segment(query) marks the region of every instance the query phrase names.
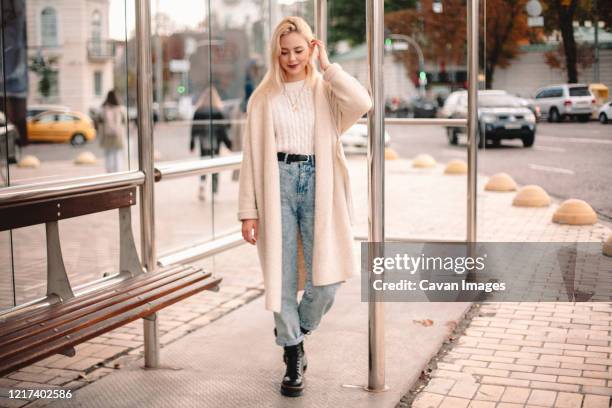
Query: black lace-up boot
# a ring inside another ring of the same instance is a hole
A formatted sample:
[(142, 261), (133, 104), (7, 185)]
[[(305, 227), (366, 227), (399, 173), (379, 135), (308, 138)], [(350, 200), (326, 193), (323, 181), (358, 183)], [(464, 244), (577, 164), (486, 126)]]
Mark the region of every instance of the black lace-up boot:
[(288, 397), (297, 397), (302, 395), (304, 388), (304, 379), (303, 372), (304, 374), (302, 345), (303, 341), (300, 344), (284, 347), (285, 353), (286, 371), (281, 384), (281, 394)]
[[(303, 371), (305, 372), (307, 369), (307, 359), (304, 347), (304, 342), (303, 340), (300, 344), (303, 357)], [(304, 335), (308, 335), (311, 334), (311, 331), (305, 329), (301, 327), (300, 326), (301, 331)], [(283, 356), (283, 360), (287, 365), (286, 352), (284, 352)], [(277, 331), (275, 327), (274, 329), (274, 334), (276, 338), (277, 336)]]
[[(305, 341), (303, 341), (300, 343), (303, 356), (303, 366), (304, 372), (306, 371), (307, 367), (307, 360), (305, 351), (304, 346)], [(301, 327), (300, 326), (301, 331), (304, 335), (308, 335), (311, 334), (311, 331), (305, 329)]]

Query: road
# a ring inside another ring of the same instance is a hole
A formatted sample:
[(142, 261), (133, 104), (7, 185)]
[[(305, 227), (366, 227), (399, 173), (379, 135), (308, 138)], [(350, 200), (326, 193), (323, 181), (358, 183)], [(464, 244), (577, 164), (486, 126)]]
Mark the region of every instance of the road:
[[(612, 125), (602, 125), (596, 122), (584, 123), (571, 122), (552, 124), (538, 123), (535, 145), (531, 148), (523, 148), (520, 141), (506, 141), (499, 147), (489, 147), (479, 151), (478, 172), (488, 176), (502, 171), (509, 174), (520, 184), (539, 184), (551, 195), (559, 199), (578, 198), (588, 201), (604, 220), (612, 221), (612, 185), (610, 178), (612, 171)], [(462, 137), (458, 146), (447, 145), (444, 128), (435, 126), (402, 126), (394, 125), (387, 128), (391, 136), (391, 147), (397, 151), (401, 157), (410, 158), (420, 153), (428, 153), (442, 163), (454, 158), (467, 158), (465, 141)], [(188, 151), (189, 139), (189, 125), (174, 122), (165, 124), (157, 124), (155, 128), (155, 145), (163, 160), (177, 160), (197, 157)], [(34, 154), (42, 160), (72, 160), (81, 150), (90, 150), (98, 157), (102, 158), (102, 152), (94, 142), (78, 148), (63, 144), (35, 144), (24, 149), (24, 153)], [(130, 132), (131, 142), (131, 168), (136, 168), (136, 131), (132, 128)]]
[[(585, 123), (566, 122), (557, 124), (539, 123), (533, 148), (523, 148), (519, 140), (504, 141), (500, 147), (489, 147), (479, 151), (478, 162), (478, 172), (487, 175), (503, 172), (509, 173), (520, 185), (537, 184), (543, 187), (550, 195), (560, 199), (577, 198), (587, 201), (603, 219), (612, 220), (612, 183), (610, 179), (612, 168), (612, 126), (595, 122)], [(467, 157), (465, 139), (461, 137), (459, 146), (450, 146), (446, 139), (445, 131), (442, 127), (422, 126), (408, 128), (395, 125), (387, 128), (391, 136), (391, 147), (397, 151), (401, 157), (412, 157), (420, 153), (428, 153), (441, 163), (451, 159)]]

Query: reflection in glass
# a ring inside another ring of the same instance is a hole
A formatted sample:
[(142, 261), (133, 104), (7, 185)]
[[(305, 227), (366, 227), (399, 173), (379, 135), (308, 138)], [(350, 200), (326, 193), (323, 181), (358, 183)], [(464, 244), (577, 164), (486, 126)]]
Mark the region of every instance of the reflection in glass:
[[(107, 92), (116, 88), (120, 100), (127, 100), (127, 91), (126, 58), (126, 12), (132, 2), (122, 0), (55, 2), (15, 0), (7, 10), (16, 16), (9, 16), (8, 21), (22, 23), (22, 29), (7, 27), (5, 31), (5, 59), (10, 63), (17, 59), (10, 53), (22, 52), (20, 69), (13, 69), (14, 81), (21, 84), (20, 92), (23, 99), (18, 109), (14, 109), (9, 121), (15, 124), (22, 147), (21, 155), (34, 155), (42, 164), (37, 168), (11, 168), (12, 183), (25, 183), (98, 174), (105, 171), (103, 155), (96, 127)], [(96, 159), (95, 163), (76, 160), (80, 154), (90, 152)], [(123, 150), (122, 160), (129, 163), (128, 150)], [(70, 21), (70, 31), (62, 24)], [(128, 132), (125, 142), (129, 147)], [(18, 115), (22, 121), (13, 120)]]
[[(133, 27), (133, 1), (120, 0), (57, 2), (12, 0), (8, 8), (3, 1), (2, 49), (0, 86), (0, 187), (105, 173), (103, 154), (96, 122), (108, 91), (116, 87), (119, 101), (128, 101), (128, 95), (135, 95), (135, 83), (131, 81), (127, 71), (126, 14), (132, 17), (129, 26)], [(118, 228), (117, 215), (115, 211), (60, 221), (59, 226), (64, 259), (72, 285), (76, 286), (118, 270)], [(46, 287), (45, 226), (41, 225), (0, 232), (0, 309), (17, 305), (44, 295)], [(19, 167), (14, 163), (27, 155), (35, 156), (40, 164), (36, 167)], [(93, 163), (76, 165), (77, 156), (89, 151), (98, 159)], [(121, 160), (130, 164), (128, 150), (123, 148)], [(70, 22), (70, 37), (63, 23)], [(127, 123), (127, 110), (122, 102), (125, 119)], [(125, 145), (129, 147), (130, 139), (125, 135)], [(114, 29), (111, 37), (111, 19)]]
[(40, 32), (41, 45), (44, 47), (53, 47), (58, 45), (58, 28), (57, 30), (58, 23), (57, 18), (58, 20), (56, 8), (50, 7), (45, 7), (40, 14), (40, 19), (41, 23)]

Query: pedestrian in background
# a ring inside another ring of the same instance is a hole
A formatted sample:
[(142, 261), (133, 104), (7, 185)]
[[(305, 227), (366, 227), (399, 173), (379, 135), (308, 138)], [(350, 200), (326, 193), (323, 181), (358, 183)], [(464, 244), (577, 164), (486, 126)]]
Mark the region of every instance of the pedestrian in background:
[[(356, 273), (353, 254), (352, 205), (349, 175), (340, 136), (372, 107), (372, 102), (367, 90), (338, 64), (330, 64), (324, 43), (313, 37), (312, 30), (301, 17), (287, 17), (278, 24), (271, 39), (269, 68), (263, 80), (250, 97), (243, 141), (243, 159), (240, 173), (238, 218), (242, 223), (243, 239), (256, 246), (264, 276), (266, 308), (274, 314), (276, 343), (284, 348), (285, 373), (280, 388), (282, 395), (293, 397), (302, 395), (304, 388), (304, 375), (307, 365), (303, 342), (304, 335), (316, 329), (325, 313), (332, 307), (337, 289), (341, 283)], [(299, 304), (297, 300), (298, 282), (304, 282), (304, 291)], [(317, 58), (323, 75), (314, 66)], [(305, 274), (303, 280), (298, 279), (298, 271)]]
[[(231, 149), (232, 143), (229, 139), (227, 133), (227, 125), (222, 123), (214, 123), (224, 119), (223, 108), (223, 104), (215, 86), (209, 86), (201, 93), (196, 105), (196, 109), (194, 113), (191, 131), (190, 146), (191, 153), (195, 150), (196, 140), (198, 141), (200, 149), (200, 157), (206, 157), (211, 158), (219, 155), (220, 149), (220, 145), (224, 144)], [(207, 175), (201, 175), (198, 195), (200, 200), (205, 201), (205, 196)], [(212, 174), (212, 184), (213, 194), (218, 193), (218, 173)], [(211, 120), (213, 120), (212, 129), (210, 125)]]
[(122, 156), (125, 145), (127, 118), (125, 111), (119, 102), (118, 96), (114, 90), (110, 90), (107, 94), (106, 98), (101, 108), (97, 121), (97, 135), (101, 147), (104, 151), (105, 165), (106, 170), (108, 173), (121, 171), (122, 167)]

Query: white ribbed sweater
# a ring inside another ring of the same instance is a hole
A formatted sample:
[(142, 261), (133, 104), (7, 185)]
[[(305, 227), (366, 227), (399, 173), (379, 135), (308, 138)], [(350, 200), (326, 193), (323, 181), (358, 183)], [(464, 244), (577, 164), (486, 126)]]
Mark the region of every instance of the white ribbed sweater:
[[(314, 154), (314, 127), (315, 123), (314, 108), (314, 102), (312, 90), (308, 85), (304, 86), (304, 80), (289, 82), (284, 83), (286, 95), (282, 92), (274, 96), (271, 103), (276, 141), (277, 151), (293, 154)], [(293, 111), (290, 100), (297, 106), (297, 111)]]

